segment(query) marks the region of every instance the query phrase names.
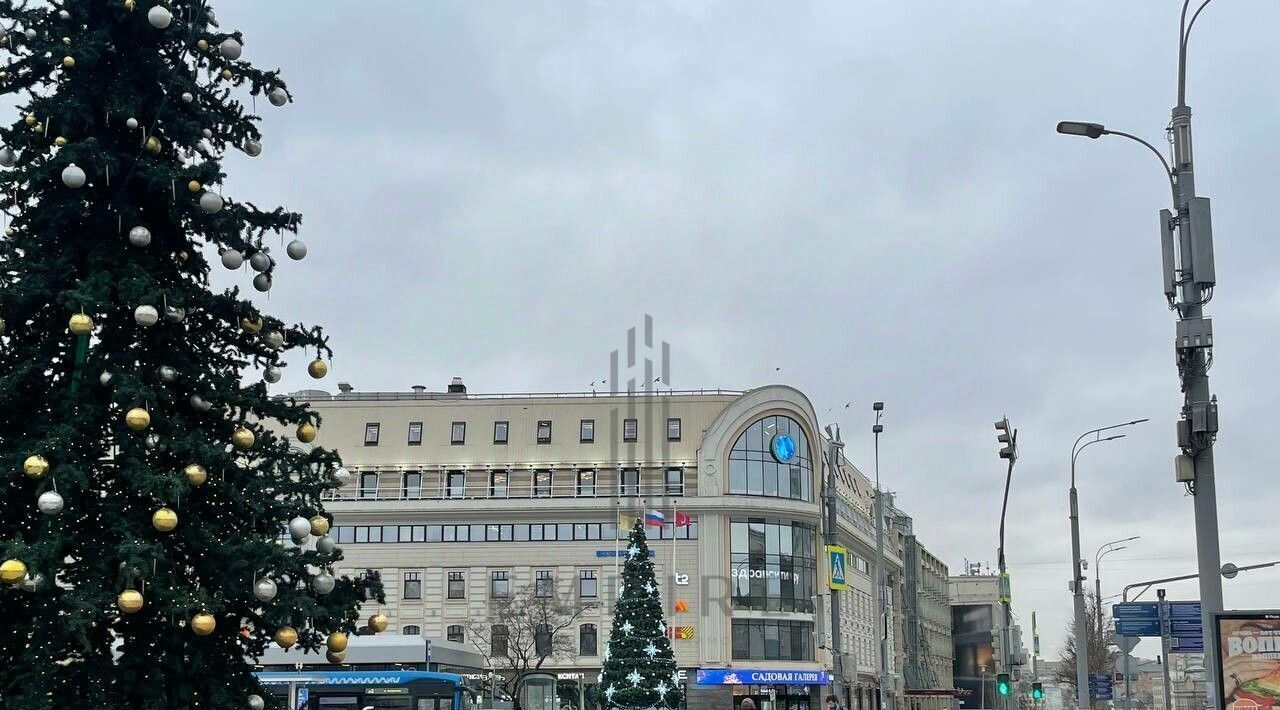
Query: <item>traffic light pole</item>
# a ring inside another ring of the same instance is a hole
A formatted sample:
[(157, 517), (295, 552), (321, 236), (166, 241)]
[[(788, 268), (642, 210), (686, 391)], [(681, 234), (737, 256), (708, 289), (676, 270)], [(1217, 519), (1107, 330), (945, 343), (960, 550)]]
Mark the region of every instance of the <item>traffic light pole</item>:
[[(824, 499), (826, 506), (826, 522), (824, 534), (824, 541), (827, 546), (838, 545), (837, 528), (838, 521), (836, 503), (836, 468), (839, 464), (840, 451), (843, 447), (838, 428), (833, 425), (827, 427), (828, 436), (828, 463)], [(830, 645), (833, 657), (833, 677), (830, 691), (844, 702), (842, 688), (844, 680), (841, 625), (841, 614), (838, 591), (830, 588), (831, 624), (831, 640)]]
[(886, 694), (886, 686), (889, 678), (888, 669), (889, 664), (888, 643), (889, 623), (887, 613), (889, 593), (885, 578), (884, 566), (884, 522), (885, 512), (879, 476), (878, 458), (878, 442), (884, 426), (880, 423), (884, 407), (884, 402), (874, 402), (875, 422), (873, 426), (874, 445), (875, 449), (874, 460), (875, 490), (874, 509), (876, 516), (876, 555), (874, 567), (874, 576), (876, 588), (876, 609), (878, 644), (877, 680), (880, 710), (891, 710), (893, 697)]
[[(1013, 468), (1017, 458), (1016, 443), (1016, 430), (1011, 428), (1007, 417), (995, 424), (998, 433), (998, 441), (1004, 445), (999, 454), (1001, 458), (1007, 459), (1008, 464), (1002, 506), (999, 531), (998, 566), (999, 570), (998, 589), (1004, 617), (1001, 639), (1003, 672), (1011, 676), (1013, 663), (1012, 634), (1011, 594), (1005, 556), (1005, 525), (1009, 493)], [(1012, 688), (1004, 696), (1004, 706), (1006, 710), (1012, 710)]]

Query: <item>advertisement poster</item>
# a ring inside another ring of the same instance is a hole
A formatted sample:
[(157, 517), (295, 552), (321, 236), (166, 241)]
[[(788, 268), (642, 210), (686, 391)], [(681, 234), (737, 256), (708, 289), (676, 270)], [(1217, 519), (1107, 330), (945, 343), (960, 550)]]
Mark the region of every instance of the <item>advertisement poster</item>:
[(1215, 615), (1215, 623), (1221, 656), (1222, 671), (1219, 680), (1225, 710), (1270, 710), (1280, 705), (1280, 611), (1232, 612)]

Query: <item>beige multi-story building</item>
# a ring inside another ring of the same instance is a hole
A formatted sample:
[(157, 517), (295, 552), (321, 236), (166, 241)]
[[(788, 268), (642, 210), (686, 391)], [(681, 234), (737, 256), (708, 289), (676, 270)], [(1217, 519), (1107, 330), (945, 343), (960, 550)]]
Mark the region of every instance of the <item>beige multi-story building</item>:
[[(588, 707), (610, 628), (609, 606), (618, 565), (619, 516), (660, 510), (667, 523), (647, 528), (690, 708), (733, 708), (750, 695), (763, 710), (807, 710), (818, 706), (830, 683), (827, 565), (821, 539), (824, 442), (810, 400), (790, 386), (767, 386), (743, 392), (722, 391), (504, 395), (471, 395), (457, 379), (445, 392), (359, 392), (344, 384), (337, 395), (319, 391), (295, 392), (323, 417), (315, 445), (340, 451), (352, 479), (325, 504), (334, 517), (333, 535), (345, 552), (342, 574), (378, 569), (386, 589), (386, 603), (373, 609), (389, 617), (393, 631), (483, 647), (493, 642), (471, 632), (491, 619), (495, 599), (533, 588), (550, 589), (572, 603), (593, 605), (568, 628), (576, 652), (548, 659), (542, 669), (561, 674), (570, 689), (585, 685)], [(857, 561), (850, 567), (842, 625), (850, 708), (871, 708), (875, 672), (873, 602), (869, 563), (874, 550), (870, 482), (845, 461), (840, 492), (840, 539)], [(890, 568), (901, 570), (900, 546), (889, 545)]]

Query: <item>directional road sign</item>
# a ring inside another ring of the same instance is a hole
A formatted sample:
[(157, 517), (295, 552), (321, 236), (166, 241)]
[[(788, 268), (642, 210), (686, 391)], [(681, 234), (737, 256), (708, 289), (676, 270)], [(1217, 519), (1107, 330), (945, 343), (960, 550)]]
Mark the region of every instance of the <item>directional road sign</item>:
[(1129, 602), (1113, 605), (1113, 616), (1116, 626), (1116, 633), (1122, 636), (1145, 637), (1157, 637), (1161, 636), (1159, 604), (1155, 602)]
[(1096, 700), (1109, 700), (1113, 699), (1113, 678), (1108, 674), (1089, 674), (1089, 688), (1090, 698)]

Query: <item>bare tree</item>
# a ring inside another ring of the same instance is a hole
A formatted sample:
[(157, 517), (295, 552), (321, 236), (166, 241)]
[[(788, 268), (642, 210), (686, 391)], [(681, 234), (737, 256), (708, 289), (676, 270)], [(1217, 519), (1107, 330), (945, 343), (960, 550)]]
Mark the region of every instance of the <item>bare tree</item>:
[[(1088, 661), (1088, 672), (1092, 674), (1106, 674), (1114, 677), (1116, 662), (1120, 655), (1115, 645), (1115, 637), (1109, 614), (1104, 609), (1102, 629), (1097, 628), (1098, 609), (1100, 602), (1094, 593), (1090, 592), (1086, 594), (1086, 634)], [(1055, 679), (1057, 683), (1071, 686), (1074, 691), (1077, 682), (1076, 673), (1076, 650), (1075, 621), (1068, 624), (1068, 633), (1060, 655)]]
[(513, 697), (517, 697), (526, 673), (540, 669), (548, 659), (574, 657), (578, 651), (578, 637), (573, 628), (580, 617), (597, 606), (592, 602), (582, 601), (571, 594), (563, 595), (553, 582), (545, 585), (540, 583), (514, 591), (506, 597), (490, 599), (487, 617), (470, 619), (467, 625), (471, 642), (491, 667), (501, 675), (501, 688)]

